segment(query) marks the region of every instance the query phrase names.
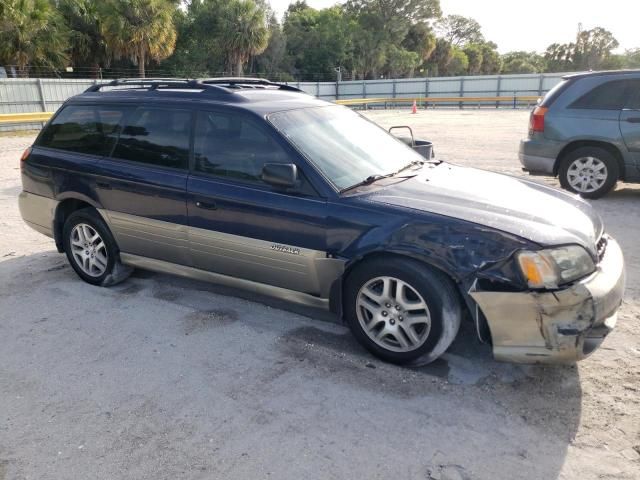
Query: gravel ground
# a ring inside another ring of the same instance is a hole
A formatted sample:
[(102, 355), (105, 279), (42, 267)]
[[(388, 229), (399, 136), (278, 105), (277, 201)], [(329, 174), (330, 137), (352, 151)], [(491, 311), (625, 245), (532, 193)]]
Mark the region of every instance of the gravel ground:
[[(640, 246), (640, 187), (624, 185), (594, 204), (625, 251), (629, 273), (628, 288), (618, 327), (591, 358), (570, 367), (530, 367), (493, 362), (489, 347), (478, 344), (467, 326), (443, 359), (427, 367), (405, 368), (384, 364), (365, 353), (342, 326), (330, 322), (324, 313), (296, 308), (203, 283), (140, 271), (123, 284), (106, 290), (81, 283), (50, 240), (22, 224), (15, 199), (20, 190), (18, 157), (34, 137), (0, 137), (0, 479), (128, 478), (133, 479), (319, 479), (372, 478), (459, 480), (498, 479), (640, 479), (640, 326)], [(449, 161), (520, 175), (516, 152), (518, 139), (526, 132), (526, 111), (422, 111), (418, 113), (379, 111), (367, 115), (384, 126), (410, 124), (418, 136), (434, 141), (438, 156)]]

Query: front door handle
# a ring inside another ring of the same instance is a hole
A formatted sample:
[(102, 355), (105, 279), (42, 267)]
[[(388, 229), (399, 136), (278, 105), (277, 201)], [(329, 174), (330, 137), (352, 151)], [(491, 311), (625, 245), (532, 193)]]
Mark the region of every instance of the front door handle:
[(196, 207), (203, 209), (210, 210), (216, 210), (217, 206), (215, 202), (208, 202), (196, 201)]
[(627, 122), (632, 123), (640, 123), (640, 117), (628, 117), (626, 120)]
[(111, 190), (112, 187), (111, 186), (109, 183), (105, 182), (98, 181), (96, 184), (97, 187), (102, 189)]

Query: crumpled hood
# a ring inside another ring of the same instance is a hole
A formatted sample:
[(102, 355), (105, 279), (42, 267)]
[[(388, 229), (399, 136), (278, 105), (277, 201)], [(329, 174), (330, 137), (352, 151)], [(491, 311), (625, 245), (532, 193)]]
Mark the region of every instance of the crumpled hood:
[(433, 167), (425, 166), (419, 175), (409, 180), (384, 187), (365, 196), (371, 201), (380, 202), (462, 219), (513, 234), (544, 246), (567, 244), (580, 244), (595, 256), (597, 241), (603, 233), (603, 224), (601, 218), (589, 204), (578, 197), (534, 182), (506, 175), (444, 163)]

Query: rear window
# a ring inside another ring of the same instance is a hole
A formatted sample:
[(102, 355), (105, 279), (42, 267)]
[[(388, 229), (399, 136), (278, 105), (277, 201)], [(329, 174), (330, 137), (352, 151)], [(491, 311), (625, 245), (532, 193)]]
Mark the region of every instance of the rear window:
[(155, 108), (138, 108), (127, 117), (112, 157), (163, 167), (186, 169), (188, 165), (191, 122), (191, 112), (186, 110)]
[(118, 128), (123, 116), (123, 110), (101, 106), (69, 105), (65, 107), (52, 121), (43, 132), (37, 143), (39, 146), (87, 154), (100, 155), (108, 155), (118, 134)]
[(553, 102), (562, 94), (571, 83), (571, 80), (563, 79), (550, 90), (544, 97), (540, 105), (542, 107), (550, 107)]
[(620, 110), (624, 107), (627, 96), (627, 87), (629, 83), (627, 80), (615, 80), (603, 84), (596, 87), (573, 103), (569, 108), (578, 109), (607, 110)]

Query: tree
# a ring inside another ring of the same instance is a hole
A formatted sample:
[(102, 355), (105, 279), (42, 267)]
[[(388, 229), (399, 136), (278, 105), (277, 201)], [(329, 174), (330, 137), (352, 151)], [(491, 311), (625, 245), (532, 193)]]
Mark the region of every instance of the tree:
[(49, 0), (1, 0), (0, 5), (0, 63), (7, 65), (16, 65), (19, 76), (27, 76), (27, 67), (31, 65), (55, 68), (62, 66), (69, 60), (65, 52), (68, 45), (68, 31), (61, 16)]
[(517, 51), (513, 51), (502, 55), (502, 59), (503, 65), (501, 73), (510, 74), (539, 73), (546, 71), (546, 62), (544, 57), (535, 52)]
[(497, 51), (498, 45), (489, 41), (487, 42), (483, 42), (480, 46), (482, 53), (482, 64), (480, 73), (487, 75), (496, 74), (500, 72), (502, 68), (502, 59)]
[(264, 52), (256, 57), (255, 62), (256, 72), (264, 75), (268, 77), (278, 77), (277, 80), (291, 80), (294, 78), (287, 73), (291, 68), (287, 55), (287, 38), (277, 20), (275, 13), (271, 12), (268, 20), (269, 40), (268, 45)]
[(590, 30), (582, 31), (578, 33), (573, 53), (572, 61), (574, 69), (581, 70), (600, 69), (602, 64), (610, 57), (613, 50), (620, 45), (611, 32), (601, 27), (597, 27)]
[(468, 61), (468, 68), (467, 73), (471, 75), (476, 75), (480, 73), (483, 65), (483, 46), (476, 44), (467, 44), (463, 49), (463, 51), (467, 57)]
[(128, 58), (138, 67), (140, 77), (145, 77), (145, 66), (149, 59), (160, 61), (170, 56), (174, 50), (176, 42), (176, 31), (173, 15), (176, 7), (174, 2), (167, 0), (103, 0), (101, 14), (103, 19), (101, 26), (101, 32), (105, 39), (108, 53), (115, 59)]
[(482, 43), (484, 40), (481, 30), (480, 24), (472, 18), (465, 17), (460, 15), (448, 15), (441, 20), (437, 26), (437, 30), (442, 36), (446, 40), (455, 47), (463, 46), (470, 43)]
[(469, 61), (465, 53), (459, 48), (454, 46), (451, 51), (451, 54), (449, 60), (445, 66), (443, 74), (450, 76), (461, 76), (467, 74), (469, 67)]
[(427, 22), (419, 22), (410, 26), (406, 36), (402, 42), (402, 46), (408, 50), (417, 53), (421, 61), (423, 62), (427, 61), (435, 49), (437, 39)]
[(222, 16), (221, 29), (219, 39), (225, 52), (227, 68), (233, 74), (241, 76), (243, 73), (244, 65), (252, 55), (256, 55), (263, 52), (267, 47), (269, 38), (264, 9), (260, 8), (253, 0), (231, 0), (226, 3)]
[(98, 4), (92, 0), (60, 0), (58, 7), (70, 30), (70, 44), (69, 55), (73, 66), (81, 66), (90, 65), (92, 69), (92, 74), (95, 78), (100, 67), (108, 62), (108, 58), (105, 39), (100, 28), (100, 15)]

